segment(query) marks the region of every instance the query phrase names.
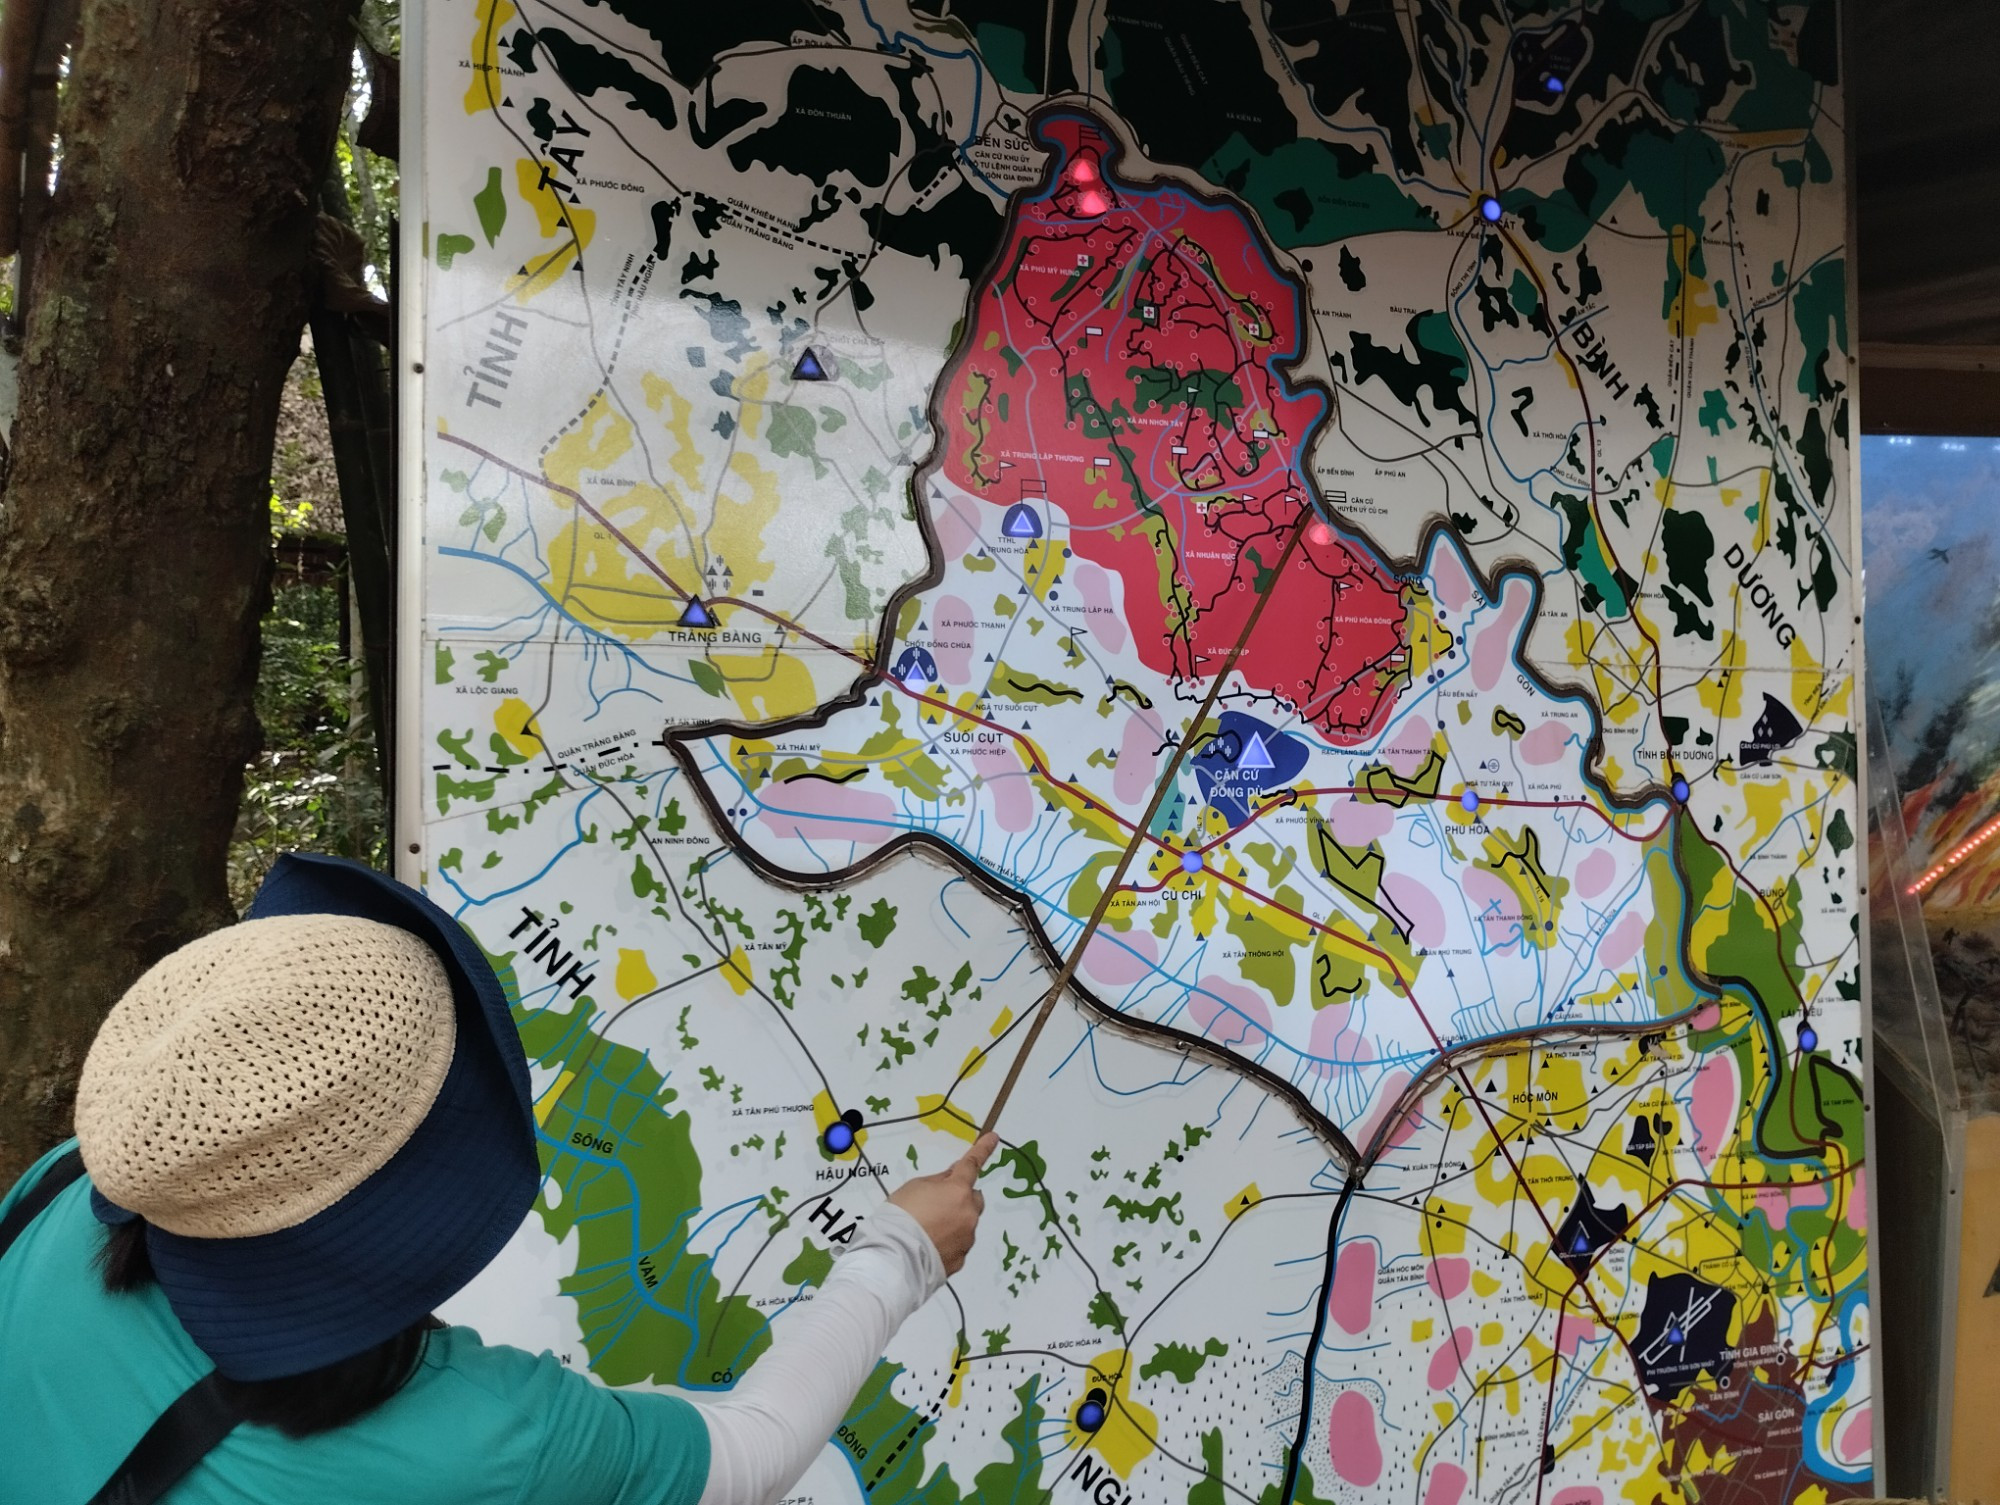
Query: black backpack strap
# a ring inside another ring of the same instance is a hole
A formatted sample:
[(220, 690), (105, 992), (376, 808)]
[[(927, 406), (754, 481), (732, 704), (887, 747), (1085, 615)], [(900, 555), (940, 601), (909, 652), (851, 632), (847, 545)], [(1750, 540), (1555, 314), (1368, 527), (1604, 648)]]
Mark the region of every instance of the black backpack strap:
[[(93, 1496), (90, 1505), (154, 1505), (238, 1424), (240, 1417), (226, 1393), (221, 1375), (212, 1371), (182, 1393), (152, 1425), (105, 1485)], [(80, 1151), (73, 1147), (49, 1166), (39, 1180), (19, 1197), (0, 1222), (0, 1257), (4, 1255), (19, 1235), (62, 1191), (85, 1173)]]
[(225, 1391), (222, 1376), (213, 1371), (183, 1392), (152, 1425), (106, 1484), (91, 1499), (88, 1505), (153, 1505), (233, 1430), (241, 1418)]
[(37, 1182), (23, 1193), (0, 1221), (0, 1257), (4, 1255), (21, 1232), (58, 1195), (82, 1176), (84, 1168), (79, 1148), (73, 1147), (50, 1165)]

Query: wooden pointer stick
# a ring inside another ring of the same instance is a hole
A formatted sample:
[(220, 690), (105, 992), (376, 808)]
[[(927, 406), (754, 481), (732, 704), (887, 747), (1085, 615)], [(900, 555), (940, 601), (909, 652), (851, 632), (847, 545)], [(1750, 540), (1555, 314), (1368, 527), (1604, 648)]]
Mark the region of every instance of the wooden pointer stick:
[(1221, 693), (1227, 679), (1243, 652), (1293, 553), (1314, 517), (1308, 508), (1281, 553), (1268, 585), (1258, 594), (1238, 638), (1191, 723), (1189, 733), (1174, 752), (1133, 835), (1104, 886), (1080, 936), (1042, 1002), (981, 1127), (981, 1134), (992, 1132), (1015, 1087), (1026, 1062), (1062, 994), (1069, 987), (1087, 947), (1094, 938), (1139, 849), (1146, 843), (1151, 825), (1168, 792), (1174, 787), (1180, 768)]

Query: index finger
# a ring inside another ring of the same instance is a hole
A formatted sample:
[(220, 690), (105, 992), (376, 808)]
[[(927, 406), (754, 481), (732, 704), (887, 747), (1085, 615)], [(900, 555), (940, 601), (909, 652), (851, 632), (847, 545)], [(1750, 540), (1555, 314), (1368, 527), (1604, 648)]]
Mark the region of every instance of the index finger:
[(990, 1131), (982, 1134), (946, 1174), (955, 1176), (962, 1172), (968, 1184), (974, 1179), (998, 1147), (999, 1141), (997, 1134)]

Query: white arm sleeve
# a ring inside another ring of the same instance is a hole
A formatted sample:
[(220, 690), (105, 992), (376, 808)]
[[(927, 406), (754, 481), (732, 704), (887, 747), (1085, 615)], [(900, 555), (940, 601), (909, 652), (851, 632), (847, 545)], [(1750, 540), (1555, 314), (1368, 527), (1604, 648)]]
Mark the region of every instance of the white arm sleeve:
[(699, 1505), (770, 1505), (795, 1483), (829, 1439), (898, 1327), (945, 1283), (939, 1252), (919, 1224), (899, 1207), (886, 1203), (873, 1211), (812, 1300), (795, 1304), (773, 1328), (773, 1344), (725, 1398), (696, 1400), (707, 1426), (710, 1445), (709, 1471)]

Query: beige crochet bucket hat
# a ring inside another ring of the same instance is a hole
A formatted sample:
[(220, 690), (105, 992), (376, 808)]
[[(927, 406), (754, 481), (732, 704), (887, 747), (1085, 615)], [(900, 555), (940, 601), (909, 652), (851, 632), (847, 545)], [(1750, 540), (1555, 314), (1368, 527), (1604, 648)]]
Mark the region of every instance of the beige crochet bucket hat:
[(112, 1009), (84, 1064), (76, 1111), (78, 1137), (97, 1218), (113, 1225), (143, 1218), (153, 1270), (184, 1328), (227, 1378), (249, 1381), (300, 1374), (360, 1353), (425, 1317), (492, 1260), (530, 1209), (541, 1179), (527, 1068), (505, 991), (480, 948), (454, 919), (418, 891), (345, 859), (288, 854), (275, 865), (244, 922), (191, 943), (150, 969)]
[(199, 939), (154, 965), (113, 1008), (92, 1045), (81, 1075), (76, 1108), (77, 1136), (98, 1192), (164, 1230), (194, 1238), (239, 1238), (294, 1227), (346, 1195), (400, 1150), (433, 1104), (451, 1061), (456, 1030), (450, 981), (435, 954), (416, 936), (380, 921), (318, 913), (249, 920)]

